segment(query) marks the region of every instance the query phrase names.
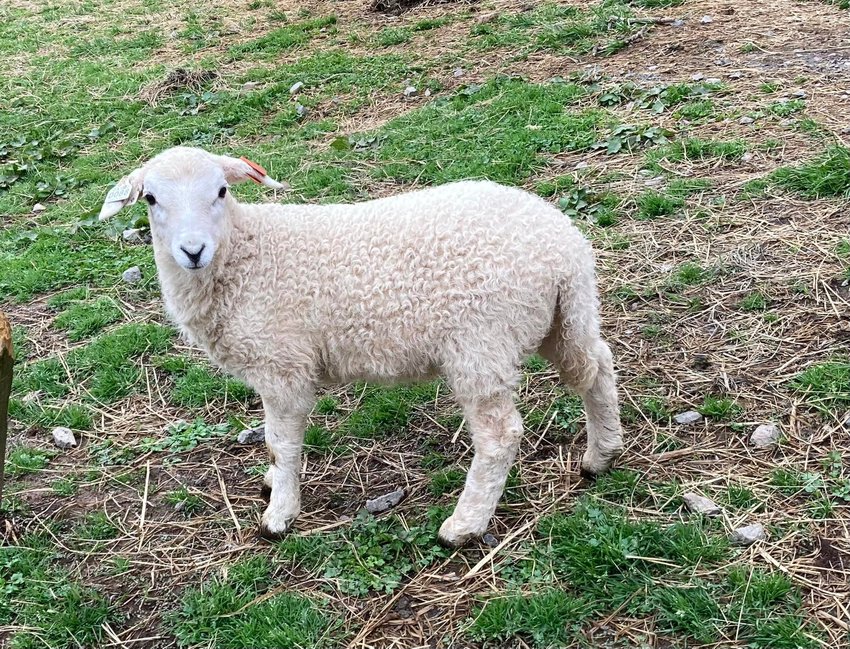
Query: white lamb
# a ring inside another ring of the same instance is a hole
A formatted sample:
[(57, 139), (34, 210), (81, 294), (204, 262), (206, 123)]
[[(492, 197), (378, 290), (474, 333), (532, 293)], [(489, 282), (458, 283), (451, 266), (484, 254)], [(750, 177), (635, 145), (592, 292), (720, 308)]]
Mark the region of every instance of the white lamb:
[(522, 437), (522, 421), (513, 400), (522, 361), (536, 351), (555, 365), (564, 381), (582, 396), (586, 407), (588, 448), (582, 459), (582, 472), (594, 475), (605, 470), (623, 449), (612, 354), (600, 334), (592, 247), (563, 214), (533, 194), (489, 182), (464, 181), (354, 205), (239, 204), (227, 186), (250, 179), (281, 188), (252, 162), (179, 146), (165, 151), (121, 180), (110, 192), (100, 214), (106, 219), (142, 196), (147, 200), (157, 269), (166, 308), (183, 332), (223, 369), (243, 380), (261, 395), (266, 415), (266, 441), (272, 461), (264, 480), (271, 499), (262, 519), (261, 534), (275, 539), (290, 527), (300, 511), (299, 474), (304, 429), (318, 385), (360, 380), (386, 383), (444, 377), (464, 412), (474, 443), (475, 454), (455, 512), (440, 526), (440, 540), (455, 547), (485, 532), (496, 507)]

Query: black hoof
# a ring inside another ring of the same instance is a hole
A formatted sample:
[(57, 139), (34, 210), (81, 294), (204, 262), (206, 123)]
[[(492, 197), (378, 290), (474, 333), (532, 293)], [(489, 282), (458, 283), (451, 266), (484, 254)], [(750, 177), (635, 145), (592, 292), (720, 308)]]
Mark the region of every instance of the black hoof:
[(261, 488), (260, 495), (261, 499), (266, 503), (269, 503), (272, 490), (270, 486), (263, 484)]
[(270, 541), (279, 541), (283, 539), (286, 535), (286, 531), (282, 532), (271, 532), (265, 524), (261, 524), (259, 528), (259, 536), (264, 539)]
[(580, 474), (581, 478), (586, 480), (589, 482), (595, 482), (597, 478), (597, 474), (581, 466), (580, 470)]

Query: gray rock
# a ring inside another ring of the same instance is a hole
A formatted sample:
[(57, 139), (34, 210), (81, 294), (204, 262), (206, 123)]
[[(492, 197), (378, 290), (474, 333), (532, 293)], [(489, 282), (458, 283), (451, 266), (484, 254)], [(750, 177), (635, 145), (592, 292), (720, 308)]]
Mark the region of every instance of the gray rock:
[(413, 86), (408, 85), (405, 89), (404, 88), (403, 94), (405, 98), (413, 97), (417, 95), (418, 93), (418, 89)]
[(174, 511), (180, 512), (184, 510), (186, 505), (186, 501), (181, 501), (177, 503), (176, 503), (174, 507)]
[(701, 81), (705, 78), (703, 74), (699, 73), (696, 73), (692, 75), (691, 80), (695, 82), (697, 82)]
[(428, 97), (432, 96), (430, 95), (432, 94), (430, 89), (426, 89), (424, 93), (424, 96)]
[(54, 444), (61, 449), (66, 449), (76, 447), (77, 443), (76, 439), (73, 433), (70, 429), (63, 427), (58, 427), (53, 429), (52, 434)]
[(685, 504), (689, 511), (710, 516), (714, 516), (721, 513), (721, 508), (710, 499), (692, 492), (686, 492), (682, 497)]
[(306, 117), (309, 111), (306, 107), (299, 103), (297, 103), (295, 107), (296, 113), (300, 119)]
[(581, 161), (577, 163), (576, 162), (574, 169), (579, 170), (583, 169), (587, 169), (590, 165), (587, 161)]
[(122, 273), (122, 278), (126, 283), (133, 284), (138, 283), (142, 279), (142, 275), (141, 270), (137, 265), (133, 267), (129, 268)]
[(807, 97), (807, 93), (805, 90), (799, 89), (791, 93), (791, 96), (795, 98), (804, 99)]
[(743, 154), (741, 158), (742, 162), (746, 163), (752, 161), (753, 157), (754, 157), (752, 153), (748, 151)]
[(373, 514), (384, 512), (397, 505), (402, 501), (406, 494), (405, 489), (398, 489), (394, 491), (378, 497), (374, 499), (370, 499), (366, 501), (366, 510)]
[(716, 77), (710, 77), (705, 79), (705, 83), (711, 85), (716, 85), (721, 83), (721, 79)]
[(739, 124), (744, 125), (748, 125), (754, 123), (755, 120), (751, 117), (747, 116), (742, 116), (738, 121)]
[(253, 444), (265, 442), (265, 429), (262, 425), (252, 429), (246, 429), (240, 432), (237, 438), (238, 443), (243, 444)]
[(729, 536), (730, 543), (737, 545), (750, 545), (756, 542), (767, 538), (766, 530), (763, 525), (759, 523), (749, 525), (735, 529)]
[(674, 421), (681, 425), (688, 425), (692, 424), (697, 423), (703, 420), (703, 416), (697, 411), (690, 410), (682, 413), (680, 413), (674, 416)]
[(298, 81), (291, 86), (289, 90), (289, 94), (293, 95), (297, 93), (304, 87), (304, 83), (300, 81)]
[(122, 236), (123, 240), (128, 243), (133, 244), (139, 244), (145, 242), (144, 230), (140, 228), (134, 228), (132, 229), (128, 229), (123, 231)]
[(736, 72), (732, 72), (728, 75), (730, 79), (737, 80), (743, 78), (743, 73), (739, 71), (734, 71)]
[(463, 69), (458, 67), (454, 69), (453, 74), (454, 77), (457, 78), (464, 76), (465, 72)]
[(488, 547), (493, 548), (497, 547), (499, 543), (498, 539), (493, 535), (489, 533), (485, 533), (482, 537), (482, 542), (488, 546)]
[(46, 208), (43, 204), (39, 203), (36, 203), (32, 208), (32, 212), (36, 214), (43, 213), (46, 209)]
[(685, 21), (681, 19), (677, 19), (673, 21), (672, 26), (675, 27), (679, 28), (684, 27), (685, 23)]
[(664, 184), (665, 180), (665, 176), (657, 176), (644, 181), (644, 185), (648, 187), (659, 187)]
[(713, 18), (712, 17), (708, 15), (704, 15), (700, 20), (701, 24), (709, 24), (713, 22)]
[(258, 82), (250, 81), (243, 84), (241, 89), (246, 92), (254, 90), (259, 86)]
[(766, 448), (775, 445), (778, 441), (780, 434), (779, 428), (773, 424), (764, 424), (757, 427), (750, 437), (750, 443), (759, 448)]

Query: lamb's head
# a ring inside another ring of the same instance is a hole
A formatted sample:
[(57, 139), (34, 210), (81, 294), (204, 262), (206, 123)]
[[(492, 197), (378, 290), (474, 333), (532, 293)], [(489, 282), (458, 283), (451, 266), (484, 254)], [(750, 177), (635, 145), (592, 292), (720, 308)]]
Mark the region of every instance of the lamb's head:
[(108, 194), (100, 212), (100, 220), (111, 217), (124, 207), (133, 204), (141, 197), (146, 201), (154, 246), (161, 251), (167, 250), (178, 266), (190, 272), (195, 272), (206, 267), (212, 262), (227, 227), (226, 219), (234, 201), (229, 195), (228, 185), (250, 180), (275, 188), (284, 188), (282, 184), (270, 179), (263, 168), (247, 160), (212, 154), (200, 149), (187, 147), (174, 147), (163, 152), (119, 181)]

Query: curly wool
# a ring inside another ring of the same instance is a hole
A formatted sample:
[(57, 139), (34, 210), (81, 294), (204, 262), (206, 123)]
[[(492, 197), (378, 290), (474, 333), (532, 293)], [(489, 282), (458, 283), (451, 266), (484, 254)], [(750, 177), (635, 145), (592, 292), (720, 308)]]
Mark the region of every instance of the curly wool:
[[(262, 526), (269, 537), (286, 531), (300, 511), (299, 474), (304, 427), (319, 384), (362, 380), (388, 383), (444, 376), (463, 410), (476, 452), (455, 512), (441, 525), (440, 538), (454, 546), (483, 533), (495, 509), (522, 436), (522, 421), (513, 399), (522, 360), (536, 350), (555, 365), (564, 381), (582, 396), (587, 412), (588, 448), (581, 461), (584, 472), (604, 472), (623, 449), (613, 364), (609, 348), (600, 336), (593, 254), (589, 243), (565, 216), (535, 195), (486, 181), (466, 181), (351, 205), (239, 204), (221, 183), (255, 178), (255, 169), (243, 161), (180, 147), (167, 151), (122, 180), (100, 214), (110, 216), (145, 190), (150, 207), (155, 256), (166, 308), (187, 336), (225, 370), (243, 379), (262, 395), (266, 418), (266, 440), (272, 460), (264, 482), (272, 490)], [(278, 185), (263, 174), (263, 184)]]
[(309, 368), (311, 378), (323, 383), (359, 380), (387, 382), (425, 378), (444, 373), (458, 396), (488, 395), (501, 386), (514, 386), (522, 358), (536, 351), (552, 325), (558, 298), (568, 303), (575, 294), (586, 304), (572, 324), (590, 333), (598, 331), (592, 248), (565, 216), (536, 196), (488, 182), (462, 182), (353, 205), (242, 205), (231, 199), (228, 204), (229, 232), (204, 278), (191, 277), (174, 263), (167, 249), (157, 248), (157, 264), (167, 308), (187, 334), (226, 370), (241, 377), (261, 392), (272, 368), (288, 374), (293, 364)]

